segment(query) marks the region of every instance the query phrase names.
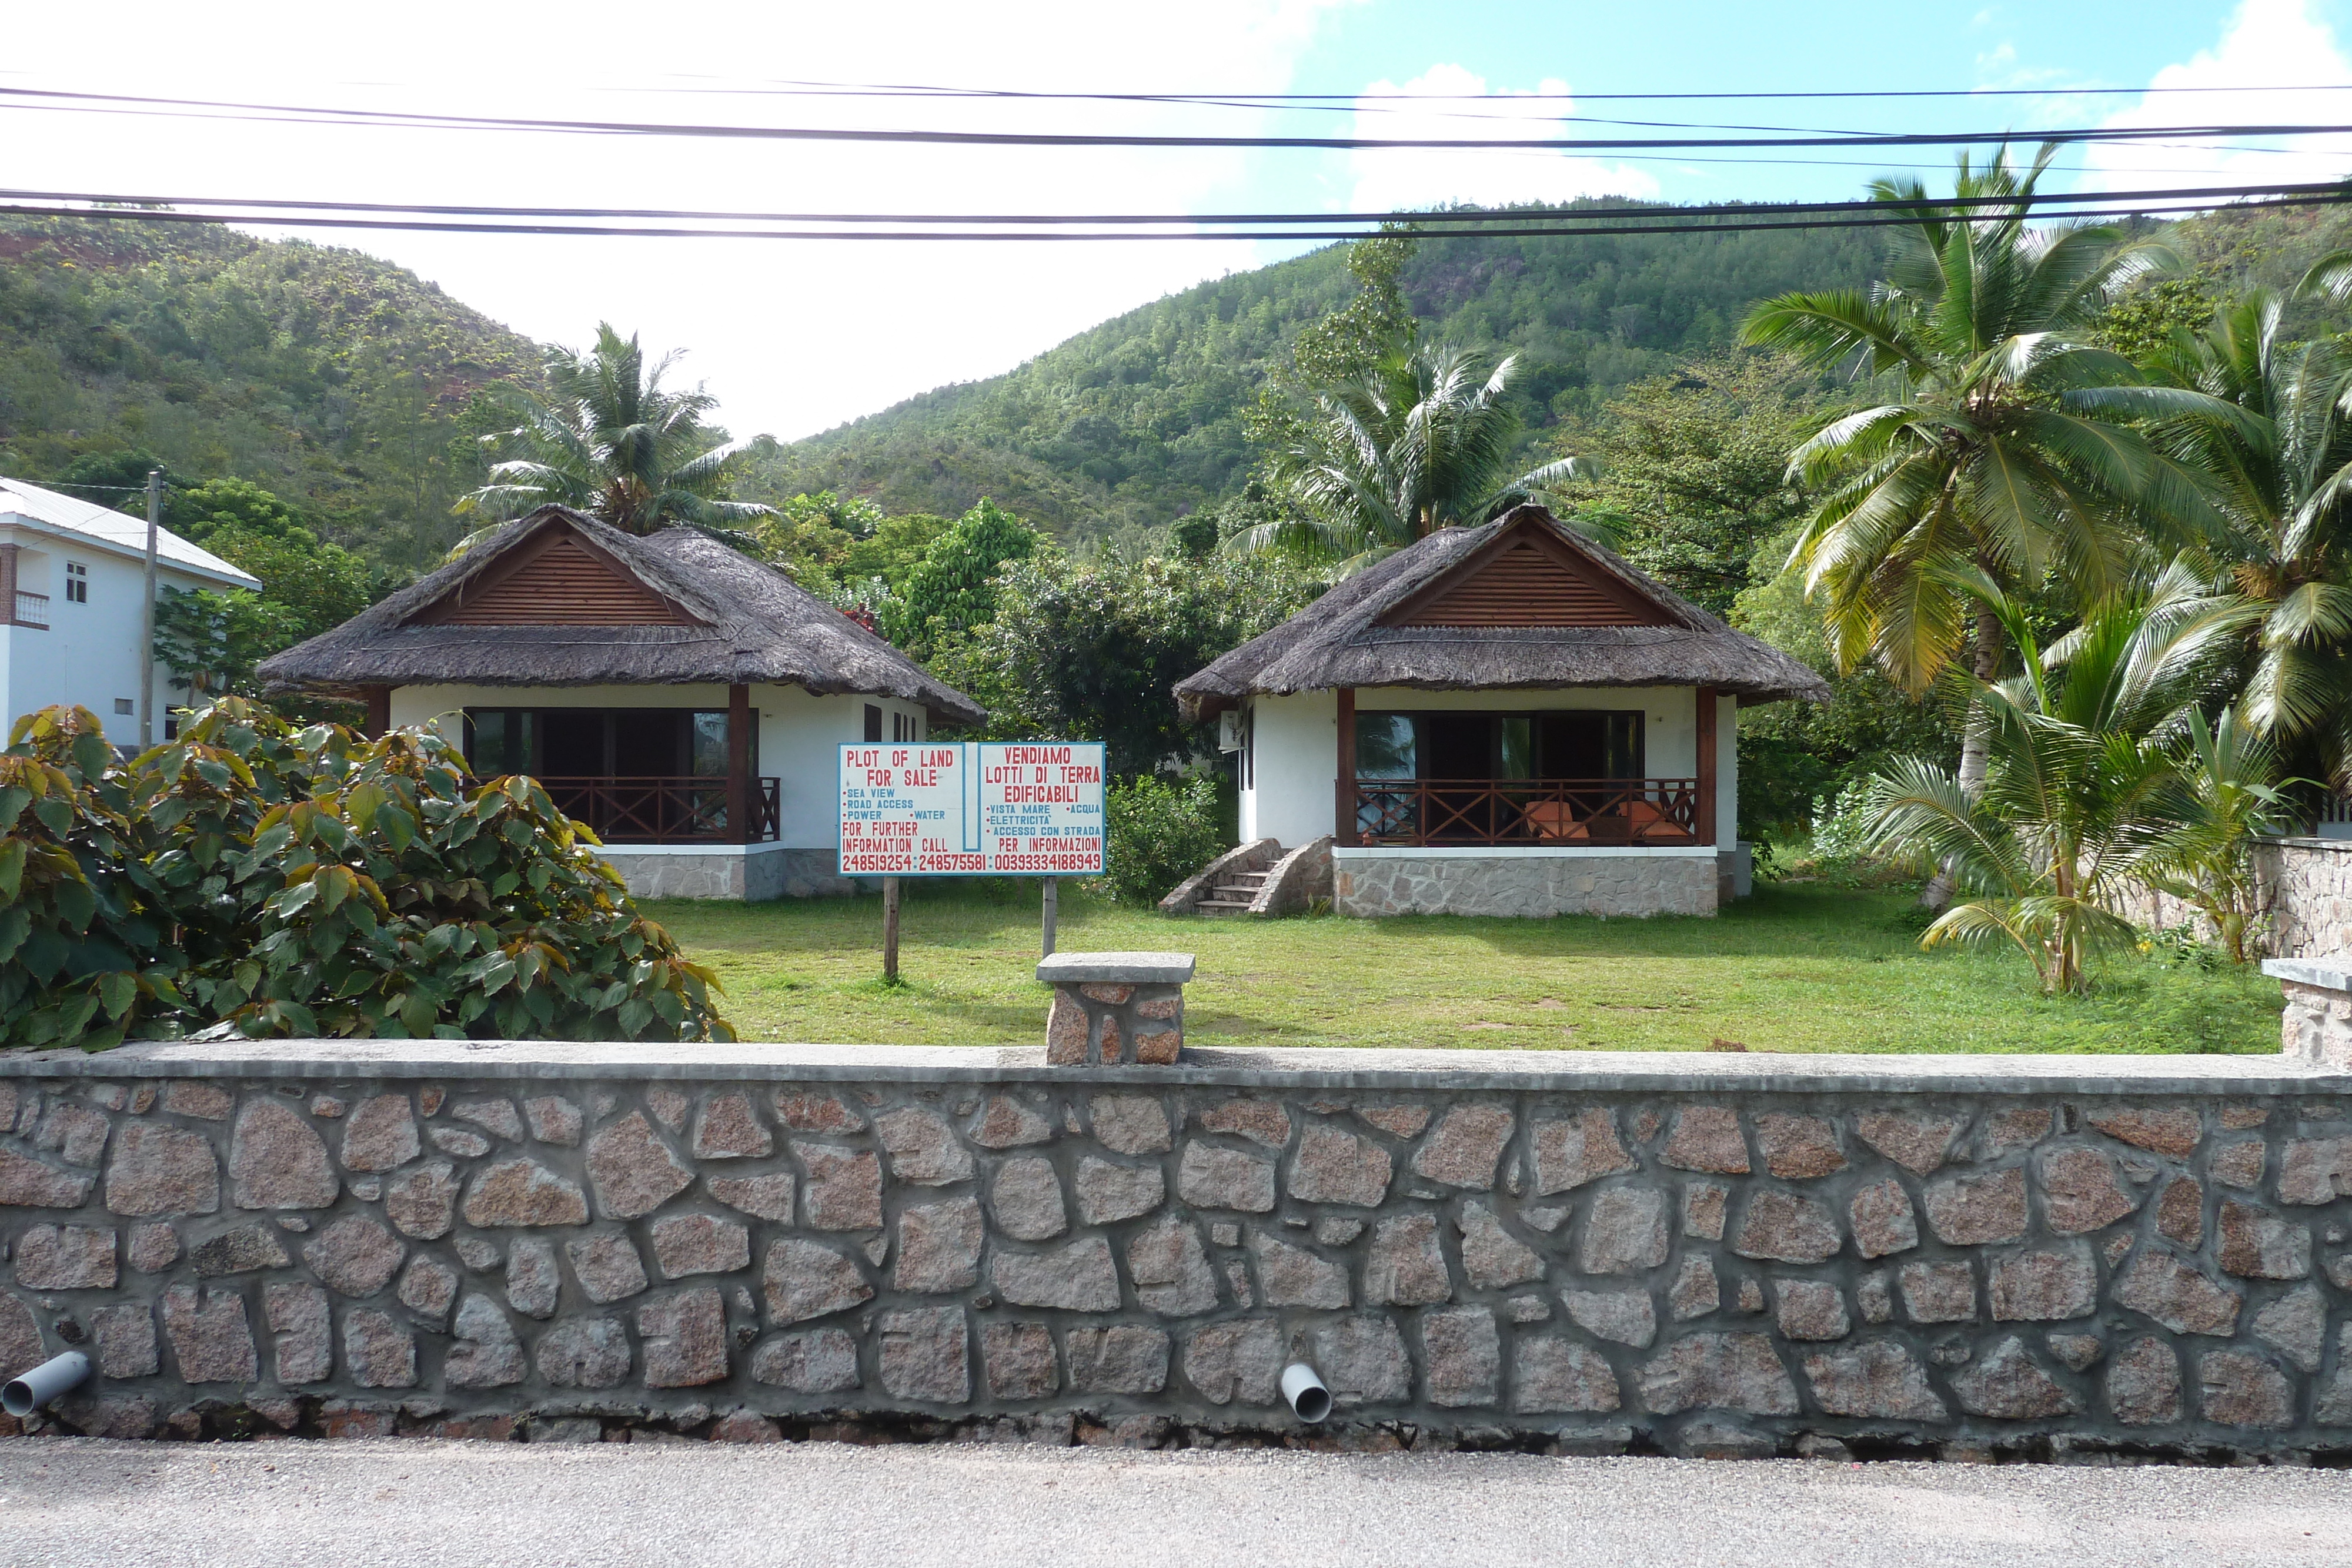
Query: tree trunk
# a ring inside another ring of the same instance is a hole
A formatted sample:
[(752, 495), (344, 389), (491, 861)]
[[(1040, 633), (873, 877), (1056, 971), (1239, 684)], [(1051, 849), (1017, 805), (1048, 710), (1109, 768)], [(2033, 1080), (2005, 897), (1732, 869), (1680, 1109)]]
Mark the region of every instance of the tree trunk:
[[(1957, 778), (1963, 798), (1971, 802), (1981, 797), (1988, 771), (1988, 737), (1981, 723), (1979, 706), (1972, 698), (1964, 717), (1963, 740)], [(2003, 636), (1999, 620), (1988, 610), (1978, 611), (1972, 672), (1979, 682), (1990, 684), (1997, 675), (2003, 646)], [(1920, 894), (1919, 904), (1939, 913), (1950, 904), (1956, 886), (1951, 862), (1946, 862)]]

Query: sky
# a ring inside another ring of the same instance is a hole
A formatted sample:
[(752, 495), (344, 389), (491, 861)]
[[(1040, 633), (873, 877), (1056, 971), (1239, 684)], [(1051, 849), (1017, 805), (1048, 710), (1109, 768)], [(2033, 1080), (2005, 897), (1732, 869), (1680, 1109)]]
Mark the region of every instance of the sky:
[[(887, 7), (803, 3), (522, 5), (419, 0), (399, 8), (119, 0), (104, 7), (17, 7), (0, 86), (531, 118), (1162, 133), (1557, 136), (1562, 117), (1877, 131), (2003, 131), (2092, 124), (2352, 123), (2352, 0), (2062, 0), (1901, 9), (1854, 0), (1632, 6), (1572, 0), (1209, 0), (1013, 4), (902, 0)], [(275, 124), (0, 107), (8, 186), (110, 194), (852, 213), (1337, 212), (1612, 194), (1678, 202), (1849, 198), (1876, 173), (1947, 177), (1948, 152), (1688, 152), (1635, 157), (1534, 152), (939, 148)], [(304, 237), (383, 255), (538, 340), (583, 345), (601, 319), (683, 357), (674, 375), (708, 383), (733, 433), (797, 439), (941, 384), (999, 373), (1081, 329), (1170, 292), (1311, 248), (1304, 243), (1163, 240), (1111, 245), (499, 236), (311, 230)], [(2352, 173), (2352, 136), (2100, 147), (2061, 157), (2053, 188), (2145, 189)], [(1213, 110), (1160, 104), (784, 97), (781, 88), (801, 82), (912, 84), (1051, 92), (1328, 94), (1328, 109)], [(2021, 96), (1873, 101), (1614, 102), (1598, 94), (2025, 89)], [(2140, 97), (2148, 87), (2229, 89)], [(1667, 134), (1588, 125), (1579, 134)]]

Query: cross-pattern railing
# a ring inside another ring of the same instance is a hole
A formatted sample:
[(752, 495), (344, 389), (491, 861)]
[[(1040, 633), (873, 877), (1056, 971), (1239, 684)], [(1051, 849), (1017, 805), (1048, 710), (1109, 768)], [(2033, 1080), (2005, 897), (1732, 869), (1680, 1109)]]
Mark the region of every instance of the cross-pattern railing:
[(19, 590), (15, 591), (12, 624), (37, 629), (47, 629), (49, 625), (49, 598), (46, 595)]
[(1587, 844), (1686, 845), (1698, 842), (1699, 782), (1696, 779), (1617, 779), (1357, 780), (1353, 787), (1350, 816), (1360, 845), (1494, 844), (1528, 846)]
[(728, 820), (729, 781), (724, 779), (637, 777), (551, 777), (541, 779), (557, 808), (589, 827), (608, 843), (655, 843), (772, 841), (780, 836), (779, 779), (771, 776), (746, 781), (752, 831), (748, 834), (732, 831)]

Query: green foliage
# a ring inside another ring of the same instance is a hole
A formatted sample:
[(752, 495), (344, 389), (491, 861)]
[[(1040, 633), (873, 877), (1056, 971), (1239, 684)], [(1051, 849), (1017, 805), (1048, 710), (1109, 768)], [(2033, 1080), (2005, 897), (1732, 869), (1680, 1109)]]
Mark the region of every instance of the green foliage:
[(1753, 350), (1722, 350), (1704, 356), (1673, 373), (1643, 380), (1606, 404), (1596, 420), (1562, 426), (1556, 450), (1592, 459), (1598, 475), (1574, 492), (1575, 517), (1612, 537), (1620, 554), (1711, 612), (1729, 618), (1739, 593), (1778, 574), (1786, 560), (1790, 529), (1808, 508), (1809, 496), (1788, 474), (1788, 455), (1814, 434), (1839, 403), (1820, 377), (1785, 357)]
[(1105, 799), (1108, 872), (1102, 881), (1117, 903), (1134, 905), (1153, 905), (1187, 877), (1234, 845), (1224, 831), (1219, 795), (1214, 780), (1202, 776), (1176, 781), (1150, 774), (1108, 787)]
[(713, 979), (632, 907), (619, 881), (533, 780), (511, 777), (477, 785), (454, 750), (430, 732), (398, 731), (369, 743), (333, 725), (297, 729), (264, 708), (231, 697), (194, 716), (175, 741), (114, 768), (97, 720), (82, 710), (48, 709), (19, 721), (0, 773), (0, 882), (11, 901), (0, 919), (0, 1040), (108, 1048), (130, 1034), (167, 1037), (224, 1020), (247, 1035), (643, 1039), (731, 1039), (710, 1000)]
[(2199, 332), (2211, 324), (2220, 301), (2209, 275), (2150, 278), (2112, 301), (2097, 317), (2090, 333), (2092, 340), (2135, 361), (2144, 361), (2164, 350), (2179, 332)]
[[(2021, 176), (1999, 154), (1981, 171), (1961, 159), (1955, 192), (1997, 220), (1961, 223), (1929, 206), (1914, 225), (1895, 228), (1884, 281), (1872, 289), (1797, 293), (1763, 301), (1748, 316), (1745, 337), (1822, 368), (1856, 367), (1886, 381), (1884, 401), (1834, 421), (1790, 455), (1790, 469), (1820, 497), (1796, 550), (1832, 631), (1832, 650), (1845, 670), (1873, 659), (1906, 692), (1921, 695), (1974, 636), (1975, 675), (1981, 681), (1998, 673), (1998, 625), (1958, 584), (1970, 570), (2030, 594), (2056, 580), (2085, 602), (2126, 585), (2133, 538), (2120, 514), (2133, 507), (2161, 525), (2197, 502), (2195, 486), (2123, 425), (2057, 406), (2063, 392), (2137, 379), (2127, 361), (2088, 343), (2088, 327), (2123, 287), (2159, 265), (2163, 254), (2104, 227), (2067, 227), (2045, 242), (2030, 228), (2027, 200), (2053, 150), (2048, 147)], [(1880, 199), (1926, 203), (1919, 182), (1875, 182)]]
[(2174, 756), (2181, 790), (2171, 828), (2154, 846), (2143, 879), (2150, 885), (2189, 904), (2211, 928), (2229, 961), (2243, 964), (2250, 956), (2249, 940), (2263, 917), (2252, 853), (2254, 837), (2288, 831), (2294, 814), (2283, 789), (2277, 785), (2273, 750), (2242, 723), (2234, 710), (2225, 707), (2214, 724), (2192, 707)]
[(149, 466), (163, 465), (175, 486), (228, 474), (245, 477), (303, 509), (315, 529), (383, 565), (413, 568), (436, 560), (456, 535), (448, 508), (481, 475), (476, 395), (482, 388), (535, 378), (535, 347), (404, 270), (353, 250), (252, 238), (222, 226), (0, 217), (0, 470), (29, 479), (142, 486)]
[(992, 622), (997, 612), (998, 580), (1009, 564), (1032, 559), (1045, 542), (1041, 535), (984, 497), (971, 510), (929, 541), (919, 562), (906, 570), (900, 593), (877, 610), (882, 633), (921, 658), (928, 658), (940, 645)]
[[(959, 514), (985, 494), (1066, 541), (1169, 520), (1238, 492), (1258, 458), (1244, 421), (1268, 379), (1290, 366), (1298, 335), (1367, 296), (1349, 270), (1355, 247), (1340, 246), (1183, 290), (1079, 334), (1002, 377), (936, 390), (814, 438), (753, 448), (745, 492), (771, 500), (826, 488), (871, 496), (888, 510)], [(1514, 401), (1530, 427), (1529, 447), (1563, 414), (1591, 415), (1626, 385), (1673, 371), (1682, 359), (1731, 345), (1735, 324), (1754, 299), (1801, 287), (1860, 286), (1870, 276), (1879, 247), (1874, 231), (1716, 232), (1696, 225), (1669, 235), (1537, 238), (1416, 236), (1395, 285), (1425, 338), (1521, 356)]]
[(1319, 388), (1300, 410), (1289, 444), (1273, 454), (1267, 463), (1266, 481), (1290, 515), (1234, 535), (1229, 549), (1282, 553), (1353, 571), (1444, 527), (1481, 524), (1524, 499), (1538, 499), (1589, 470), (1581, 459), (1563, 457), (1512, 477), (1520, 416), (1506, 399), (1517, 362), (1508, 355), (1489, 372), (1480, 355), (1456, 348), (1435, 345), (1382, 358), (1363, 379)]
[(294, 611), (248, 591), (187, 591), (163, 585), (159, 594), (154, 624), (155, 659), (190, 693), (189, 703), (196, 706), (223, 695), (256, 695), (258, 662), (302, 640)]
[[(1917, 758), (1900, 760), (1873, 785), (1871, 846), (1948, 867), (1969, 898), (1954, 904), (1922, 936), (1923, 946), (2006, 938), (2031, 959), (2046, 994), (2087, 990), (2091, 956), (2131, 947), (2136, 933), (2113, 909), (2128, 887), (2159, 882), (2186, 863), (2241, 851), (2254, 812), (2199, 810), (2186, 793), (2161, 732), (2183, 717), (2199, 687), (2198, 627), (2177, 614), (2187, 574), (2170, 576), (2152, 601), (2105, 600), (2053, 650), (2064, 662), (2047, 663), (2024, 608), (1979, 573), (1966, 586), (2000, 621), (2024, 664), (2018, 678), (1973, 687), (1986, 737), (1988, 768), (1981, 792), (1964, 789), (1958, 776)], [(2248, 782), (2260, 759), (2241, 754), (2230, 760), (2231, 789)]]
[[(1804, 837), (1820, 797), (1836, 797), (1904, 757), (1924, 757), (1948, 768), (1955, 764), (1961, 746), (1960, 708), (1941, 688), (1915, 702), (1872, 665), (1841, 675), (1829, 648), (1819, 609), (1806, 599), (1801, 572), (1790, 569), (1763, 579), (1738, 595), (1729, 618), (1733, 624), (1802, 661), (1829, 681), (1832, 695), (1824, 703), (1785, 702), (1741, 709), (1738, 717), (1739, 833), (1758, 842), (1791, 843)], [(1785, 559), (1797, 532), (1793, 528), (1757, 548), (1750, 558), (1759, 571)]]
[(1103, 740), (1111, 773), (1129, 778), (1201, 757), (1204, 740), (1198, 727), (1183, 723), (1171, 694), (1172, 685), (1220, 655), (1303, 608), (1316, 590), (1300, 573), (1275, 559), (1219, 557), (1202, 561), (1157, 558), (1078, 563), (1057, 554), (1014, 565), (999, 582), (994, 619), (941, 650), (931, 667), (990, 709), (989, 738), (1045, 737)]
[(699, 387), (686, 392), (664, 388), (663, 379), (679, 357), (676, 350), (648, 366), (636, 336), (622, 339), (608, 323), (599, 323), (595, 346), (585, 352), (553, 347), (544, 352), (545, 397), (521, 387), (507, 390), (502, 402), (519, 423), (488, 440), (504, 455), (489, 468), (488, 483), (464, 496), (457, 511), (505, 521), (551, 502), (572, 507), (629, 533), (648, 534), (677, 523), (729, 530), (766, 515), (766, 506), (732, 499), (740, 448), (709, 423), (717, 401)]
[(80, 1043), (100, 1050), (118, 1044), (141, 1019), (169, 1011), (180, 1003), (173, 980), (185, 961), (171, 942), (172, 925), (158, 883), (139, 853), (142, 833), (138, 804), (117, 774), (98, 720), (84, 709), (48, 708), (17, 720), (0, 766), (0, 1046), (39, 1047)]

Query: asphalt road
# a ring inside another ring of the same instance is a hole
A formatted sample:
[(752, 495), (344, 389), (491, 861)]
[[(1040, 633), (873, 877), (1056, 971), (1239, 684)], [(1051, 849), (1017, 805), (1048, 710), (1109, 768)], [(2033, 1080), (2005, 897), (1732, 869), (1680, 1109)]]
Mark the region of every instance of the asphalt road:
[(0, 1563), (33, 1568), (56, 1564), (482, 1565), (981, 1564), (1133, 1565), (1435, 1563), (1847, 1568), (1965, 1564), (2228, 1568), (2352, 1563), (2352, 1471), (1571, 1459), (1490, 1455), (1349, 1457), (1276, 1452), (1140, 1452), (1020, 1447), (604, 1445), (569, 1447), (404, 1440), (197, 1445), (24, 1438), (0, 1442)]

